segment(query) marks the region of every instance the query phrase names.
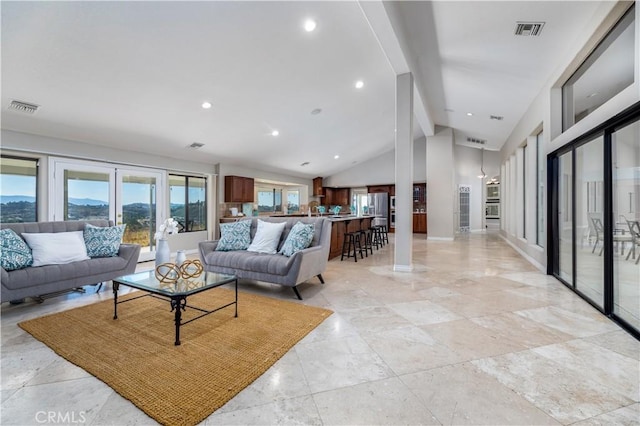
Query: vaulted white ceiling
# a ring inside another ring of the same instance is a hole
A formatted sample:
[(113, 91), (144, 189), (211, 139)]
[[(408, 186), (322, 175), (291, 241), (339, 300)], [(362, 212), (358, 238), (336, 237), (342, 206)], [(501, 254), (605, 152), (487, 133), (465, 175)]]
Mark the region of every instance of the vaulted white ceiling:
[[(395, 86), (394, 52), (383, 42), (380, 27), (371, 23), (359, 2), (2, 2), (2, 128), (209, 163), (227, 162), (301, 177), (328, 176), (394, 148)], [(601, 2), (442, 2), (392, 2), (383, 4), (399, 46), (416, 79), (416, 85), (424, 102), (423, 111), (433, 123), (454, 128), (458, 142), (470, 137), (486, 139), (488, 148), (499, 149)], [(517, 21), (546, 21), (540, 37), (516, 37), (513, 33)], [(10, 101), (16, 99), (42, 105), (34, 116), (7, 110)], [(306, 32), (302, 25), (309, 17), (317, 22), (316, 31)], [(186, 148), (195, 141), (205, 145), (197, 150)], [(212, 109), (201, 109), (202, 101), (212, 102)], [(357, 79), (365, 82), (362, 90), (353, 87)], [(504, 116), (502, 121), (489, 120), (489, 115)]]

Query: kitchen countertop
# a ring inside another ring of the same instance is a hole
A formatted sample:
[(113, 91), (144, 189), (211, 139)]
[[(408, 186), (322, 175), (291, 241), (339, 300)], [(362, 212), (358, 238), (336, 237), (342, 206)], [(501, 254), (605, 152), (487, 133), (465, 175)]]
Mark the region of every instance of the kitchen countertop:
[(358, 216), (354, 215), (337, 215), (339, 216), (331, 215), (323, 216), (323, 217), (327, 217), (331, 222), (345, 221), (363, 219), (370, 218), (374, 218), (377, 216), (369, 215), (362, 215)]

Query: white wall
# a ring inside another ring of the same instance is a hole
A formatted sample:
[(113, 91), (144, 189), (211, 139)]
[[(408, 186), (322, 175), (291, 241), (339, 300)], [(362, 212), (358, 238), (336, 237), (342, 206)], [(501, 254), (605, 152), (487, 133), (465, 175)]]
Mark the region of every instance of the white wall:
[[(324, 178), (323, 185), (329, 187), (359, 187), (375, 185), (395, 184), (395, 149), (392, 150), (370, 160), (357, 164), (346, 170)], [(414, 153), (413, 170), (414, 182), (426, 182), (426, 138), (422, 137), (415, 140), (413, 149)]]

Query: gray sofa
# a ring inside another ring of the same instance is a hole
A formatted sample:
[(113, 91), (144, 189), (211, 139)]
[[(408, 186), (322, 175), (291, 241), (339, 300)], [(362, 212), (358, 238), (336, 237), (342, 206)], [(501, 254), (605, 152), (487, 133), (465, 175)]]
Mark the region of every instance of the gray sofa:
[[(241, 279), (248, 279), (273, 283), (292, 287), (298, 299), (302, 300), (297, 285), (317, 276), (321, 283), (325, 283), (322, 276), (327, 264), (331, 237), (331, 222), (323, 218), (291, 217), (261, 217), (260, 220), (271, 222), (287, 222), (280, 239), (278, 250), (280, 249), (293, 225), (299, 221), (305, 223), (314, 223), (315, 231), (310, 247), (296, 253), (290, 257), (279, 254), (269, 254), (250, 252), (245, 250), (231, 251), (215, 251), (218, 240), (199, 242), (201, 260), (206, 271), (235, 275)], [(257, 225), (257, 218), (249, 218), (241, 220), (251, 220), (251, 239), (255, 236)]]
[[(136, 244), (121, 244), (118, 256), (97, 258), (58, 265), (48, 265), (36, 267), (31, 267), (10, 271), (1, 268), (1, 302), (23, 299), (27, 297), (36, 297), (46, 294), (66, 290), (110, 280), (119, 276), (134, 273), (140, 250), (140, 246)], [(78, 231), (83, 230), (86, 223), (96, 226), (113, 226), (113, 222), (106, 220), (91, 220), (87, 221), (67, 221), (0, 224), (0, 228), (9, 228), (13, 230), (19, 235), (23, 233), (52, 233)]]

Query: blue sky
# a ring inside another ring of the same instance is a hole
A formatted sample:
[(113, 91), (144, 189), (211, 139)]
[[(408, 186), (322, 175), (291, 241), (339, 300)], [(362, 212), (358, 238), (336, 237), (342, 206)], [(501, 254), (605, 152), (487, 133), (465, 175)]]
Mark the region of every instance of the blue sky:
[(34, 177), (8, 175), (4, 174), (0, 179), (0, 190), (3, 195), (16, 195), (35, 196)]

